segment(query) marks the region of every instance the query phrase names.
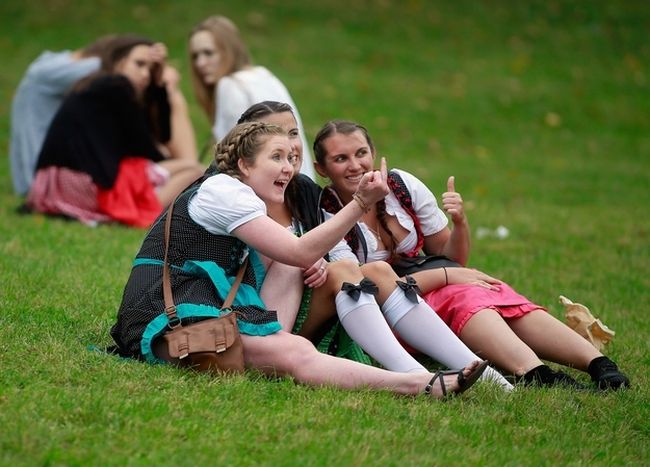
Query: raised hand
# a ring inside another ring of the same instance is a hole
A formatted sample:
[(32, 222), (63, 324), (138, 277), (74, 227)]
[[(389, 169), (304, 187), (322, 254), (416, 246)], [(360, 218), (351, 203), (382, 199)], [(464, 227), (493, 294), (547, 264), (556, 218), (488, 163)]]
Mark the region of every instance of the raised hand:
[(153, 44), (150, 48), (150, 57), (153, 62), (161, 64), (167, 59), (168, 52), (165, 43), (158, 42)]
[(465, 216), (462, 197), (455, 189), (455, 176), (449, 176), (447, 183), (447, 191), (442, 194), (442, 206), (444, 211), (451, 216), (452, 222), (455, 224), (461, 223), (465, 221)]
[(362, 199), (365, 204), (369, 206), (379, 201), (389, 194), (389, 189), (387, 183), (387, 166), (386, 159), (382, 156), (379, 170), (374, 170), (366, 173), (362, 178), (357, 189), (357, 193)]

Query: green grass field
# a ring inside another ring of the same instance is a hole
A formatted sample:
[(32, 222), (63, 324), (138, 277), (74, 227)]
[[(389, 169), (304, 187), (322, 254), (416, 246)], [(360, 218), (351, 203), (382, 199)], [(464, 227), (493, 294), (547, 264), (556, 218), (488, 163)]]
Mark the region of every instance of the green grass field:
[[(511, 234), (505, 239), (474, 238), (472, 265), (506, 281), (561, 319), (560, 294), (584, 304), (617, 334), (607, 351), (631, 378), (633, 390), (612, 394), (526, 388), (504, 397), (485, 385), (444, 403), (380, 393), (305, 388), (287, 380), (267, 380), (254, 373), (221, 379), (127, 361), (87, 350), (88, 344), (107, 345), (125, 281), (145, 231), (115, 226), (87, 227), (63, 220), (16, 214), (21, 200), (12, 193), (8, 157), (0, 157), (0, 465), (465, 465), (650, 465), (649, 341), (650, 205), (650, 8), (645, 1), (356, 1), (141, 1), (6, 0), (0, 3), (0, 148), (8, 152), (11, 96), (27, 66), (44, 49), (75, 48), (109, 32), (138, 32), (167, 43), (173, 62), (181, 70), (200, 146), (210, 131), (191, 93), (185, 47), (189, 29), (206, 15), (222, 13), (238, 23), (257, 63), (267, 66), (287, 84), (300, 110), (310, 140), (327, 119), (343, 117), (365, 123), (389, 164), (416, 173), (437, 193), (444, 191), (447, 177), (454, 174), (474, 230), (505, 225)], [(587, 375), (568, 370), (585, 383)]]

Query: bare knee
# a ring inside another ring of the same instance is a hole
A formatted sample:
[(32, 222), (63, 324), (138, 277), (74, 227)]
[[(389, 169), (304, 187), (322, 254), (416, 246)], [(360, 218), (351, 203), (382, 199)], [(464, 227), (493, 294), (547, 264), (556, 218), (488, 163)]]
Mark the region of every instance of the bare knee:
[(282, 331), (272, 335), (266, 336), (252, 336), (242, 335), (245, 359), (247, 366), (258, 369), (266, 374), (283, 376), (288, 375), (296, 377), (300, 374), (301, 369), (306, 368), (318, 352), (314, 346), (305, 338)]
[(346, 281), (347, 282), (358, 283), (363, 277), (359, 265), (353, 261), (349, 260), (342, 260), (329, 263), (327, 269), (328, 277), (327, 286), (336, 292), (340, 289), (342, 282)]
[(398, 277), (391, 267), (387, 262), (383, 261), (376, 261), (374, 262), (367, 263), (361, 266), (361, 270), (364, 275), (369, 278), (376, 282), (378, 280), (382, 278), (390, 278), (394, 279)]

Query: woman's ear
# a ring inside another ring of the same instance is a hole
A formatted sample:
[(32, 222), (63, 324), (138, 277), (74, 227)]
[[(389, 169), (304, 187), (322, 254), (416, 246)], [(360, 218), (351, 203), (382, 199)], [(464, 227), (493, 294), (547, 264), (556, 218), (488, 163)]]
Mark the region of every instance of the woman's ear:
[(237, 162), (240, 173), (245, 177), (248, 177), (250, 173), (249, 167), (248, 166), (244, 160), (240, 158)]
[(320, 176), (324, 178), (329, 178), (326, 171), (322, 165), (317, 161), (314, 161), (313, 163), (315, 169)]

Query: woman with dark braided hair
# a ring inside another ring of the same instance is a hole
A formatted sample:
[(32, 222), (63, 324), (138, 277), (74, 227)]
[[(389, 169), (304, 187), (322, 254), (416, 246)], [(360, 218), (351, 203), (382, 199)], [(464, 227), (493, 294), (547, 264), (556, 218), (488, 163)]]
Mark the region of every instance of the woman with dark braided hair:
[[(407, 352), (391, 331), (394, 315), (408, 314), (411, 319), (403, 321), (402, 336), (406, 342), (419, 348), (430, 357), (452, 368), (461, 368), (479, 358), (442, 324), (443, 332), (438, 332), (435, 313), (417, 297), (417, 291), (409, 281), (401, 281), (386, 262), (378, 261), (359, 267), (356, 258), (328, 263), (325, 258), (321, 258), (312, 266), (306, 270), (286, 265), (277, 265), (277, 283), (265, 282), (262, 297), (265, 303), (284, 312), (280, 319), (283, 327), (311, 340), (322, 350), (355, 359), (358, 355), (347, 339), (347, 334), (366, 352), (384, 367), (390, 370), (404, 372), (427, 371), (424, 367)], [(317, 215), (320, 187), (304, 175), (298, 174), (289, 182), (283, 201), (265, 200), (268, 215), (296, 235), (302, 235), (319, 225), (321, 216)], [(251, 106), (238, 121), (260, 121), (282, 127), (289, 136), (296, 163), (294, 170), (299, 171), (302, 152), (297, 123), (289, 105), (273, 101), (266, 101)], [(498, 382), (506, 389), (513, 388), (500, 374), (488, 367), (481, 377)], [(303, 302), (297, 317), (302, 288), (295, 287), (294, 294), (287, 294), (286, 283), (305, 284)], [(415, 329), (426, 328), (426, 343), (421, 342)], [(347, 248), (347, 244), (341, 240), (333, 250)], [(336, 329), (339, 321), (345, 331)], [(327, 339), (332, 331), (334, 341)]]
[[(524, 384), (536, 383), (545, 386), (560, 385), (578, 387), (583, 386), (564, 372), (554, 371), (542, 362), (541, 358), (589, 372), (598, 389), (617, 389), (629, 386), (629, 380), (610, 359), (604, 356), (584, 338), (503, 282), (479, 271), (462, 267), (468, 261), (470, 245), (469, 228), (460, 194), (455, 191), (454, 177), (449, 177), (447, 191), (442, 196), (442, 211), (438, 206), (434, 195), (421, 181), (405, 171), (391, 170), (387, 179), (391, 192), (382, 200), (369, 206), (357, 228), (345, 235), (351, 250), (342, 250), (332, 259), (351, 258), (364, 263), (387, 260), (401, 276), (408, 270), (424, 294), (424, 299), (467, 346), (499, 367), (512, 373)], [(321, 206), (332, 214), (352, 201), (359, 181), (367, 171), (373, 170), (376, 151), (367, 130), (355, 122), (337, 120), (328, 122), (319, 132), (314, 142), (315, 166), (319, 174), (332, 182), (321, 197)], [(437, 268), (411, 272), (430, 260)], [(453, 230), (448, 229), (446, 213), (452, 217)], [(425, 259), (421, 255), (422, 250), (426, 255), (441, 257)], [(395, 329), (401, 333), (399, 321)]]
[[(250, 258), (233, 307), (237, 312), (246, 365), (270, 375), (287, 375), (306, 385), (331, 385), (348, 389), (367, 387), (414, 395), (423, 392), (441, 398), (447, 391), (463, 392), (484, 372), (485, 364), (475, 361), (454, 374), (420, 372), (398, 373), (319, 353), (308, 340), (283, 330), (276, 312), (268, 309), (260, 298), (262, 283), (274, 283), (277, 268), (286, 264), (305, 269), (311, 268), (360, 218), (366, 206), (383, 198), (387, 194), (385, 160), (380, 170), (367, 173), (360, 181), (355, 200), (325, 223), (299, 237), (295, 236), (268, 216), (265, 203), (282, 203), (287, 185), (294, 173), (292, 147), (285, 131), (277, 126), (256, 122), (239, 124), (231, 130), (217, 146), (215, 160), (217, 175), (207, 174), (189, 187), (175, 201), (169, 248), (172, 287), (180, 319), (188, 322), (219, 315), (225, 294), (244, 259)], [(153, 225), (136, 257), (111, 334), (121, 355), (158, 362), (157, 343), (166, 328), (163, 294), (161, 285), (165, 212)], [(287, 292), (301, 284), (287, 283), (282, 285)], [(325, 273), (319, 267), (316, 275)]]

